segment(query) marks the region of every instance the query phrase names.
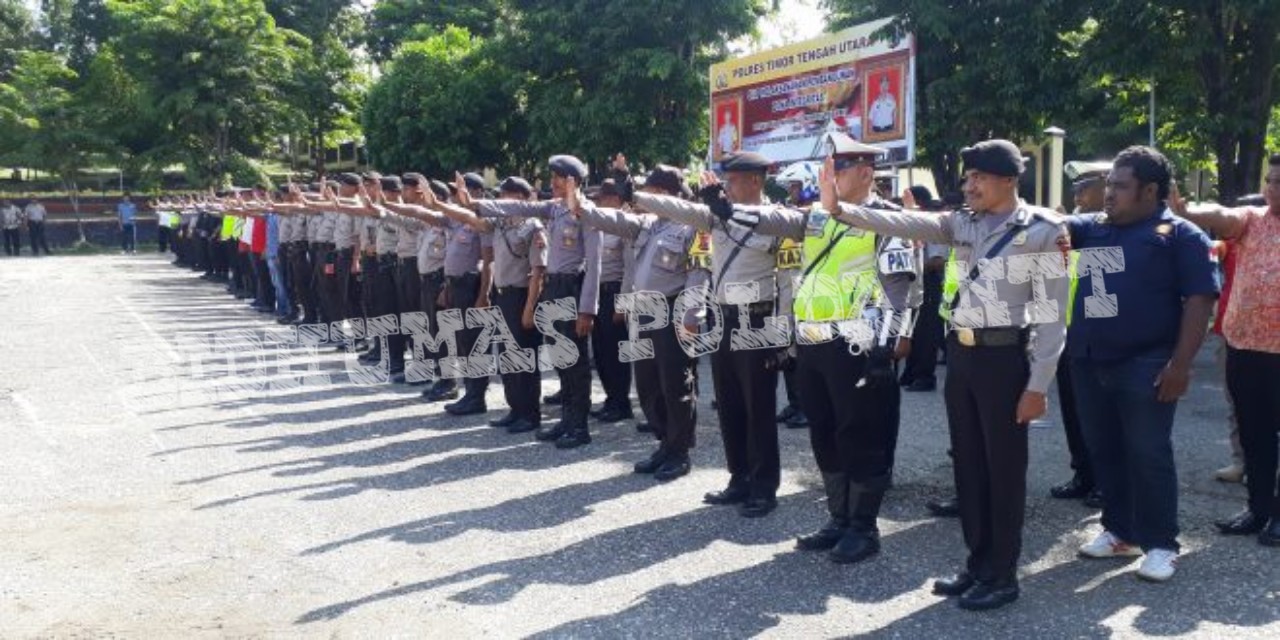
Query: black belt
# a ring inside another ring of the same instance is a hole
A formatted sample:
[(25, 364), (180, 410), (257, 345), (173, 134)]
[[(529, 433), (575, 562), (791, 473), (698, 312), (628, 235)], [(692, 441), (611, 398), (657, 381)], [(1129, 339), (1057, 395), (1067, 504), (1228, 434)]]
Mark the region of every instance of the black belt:
[(337, 250), (339, 255), (348, 258), (352, 257), (354, 253), (354, 248), (345, 248)]
[(435, 270), (420, 274), (421, 278), (427, 279), (438, 282), (444, 279), (443, 269), (437, 269)]
[(1007, 327), (1001, 328), (973, 329), (969, 328), (953, 328), (950, 334), (958, 344), (969, 348), (986, 347), (1005, 347), (1026, 345), (1029, 340), (1029, 328)]
[(529, 287), (525, 286), (512, 285), (514, 286), (503, 287), (499, 286), (495, 287), (495, 291), (500, 295), (504, 295), (520, 291), (527, 291)]
[(401, 263), (405, 265), (412, 264), (416, 266), (417, 262), (416, 256), (412, 256), (408, 257), (400, 257)]
[(398, 258), (395, 254), (391, 253), (387, 253), (383, 254), (379, 254), (377, 257), (379, 264), (389, 264), (393, 265), (398, 263)]
[[(774, 301), (762, 301), (753, 303), (747, 305), (749, 315), (754, 316), (763, 316), (772, 315), (774, 310)], [(720, 304), (723, 313), (736, 315), (738, 312), (738, 305)]]
[(577, 272), (575, 273), (554, 273), (546, 274), (545, 277), (548, 283), (565, 282), (574, 282), (583, 277), (583, 272)]
[(452, 276), (446, 275), (445, 279), (448, 283), (453, 284), (465, 283), (471, 280), (478, 279), (481, 275), (478, 273), (468, 273), (457, 276)]

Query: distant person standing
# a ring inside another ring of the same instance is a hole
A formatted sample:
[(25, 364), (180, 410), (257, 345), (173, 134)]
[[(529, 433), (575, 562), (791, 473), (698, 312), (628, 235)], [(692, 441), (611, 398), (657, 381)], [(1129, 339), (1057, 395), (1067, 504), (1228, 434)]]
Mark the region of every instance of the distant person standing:
[(20, 255), (20, 227), (22, 220), (22, 211), (7, 199), (0, 202), (0, 223), (3, 227), (4, 242), (6, 255), (11, 256)]
[(117, 206), (117, 211), (119, 222), (119, 226), (122, 236), (122, 254), (126, 253), (131, 255), (136, 253), (136, 229), (135, 222), (137, 211), (137, 207), (131, 200), (129, 192), (125, 192), (121, 201)]
[(50, 254), (45, 234), (45, 221), (47, 214), (45, 207), (37, 200), (32, 199), (26, 206), (24, 210), (33, 256), (38, 256), (41, 248), (46, 256)]

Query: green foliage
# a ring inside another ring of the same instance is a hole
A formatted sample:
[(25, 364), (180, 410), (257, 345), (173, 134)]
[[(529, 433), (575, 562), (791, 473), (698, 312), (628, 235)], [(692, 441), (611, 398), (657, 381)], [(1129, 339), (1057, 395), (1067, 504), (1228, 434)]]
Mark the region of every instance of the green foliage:
[(31, 14), (22, 0), (0, 0), (0, 81), (4, 80), (8, 73), (16, 63), (18, 53), (33, 46), (37, 37)]
[(223, 181), (235, 151), (257, 156), (286, 119), (285, 86), (292, 72), (292, 53), (261, 0), (107, 0), (117, 31), (115, 47), (154, 105), (157, 121), (197, 184), (213, 184)]
[(405, 42), (425, 40), (441, 32), (449, 25), (460, 27), (481, 38), (488, 38), (493, 35), (502, 20), (506, 2), (502, 0), (455, 0), (448, 2), (437, 0), (393, 0), (378, 2), (368, 15), (368, 27), (365, 34), (367, 47), (375, 61), (384, 62), (392, 59), (397, 48)]
[(524, 77), (495, 62), (486, 43), (458, 27), (450, 27), (437, 36), (404, 45), (367, 97), (364, 113), (364, 127), (374, 166), (391, 171), (417, 170), (443, 177), (460, 168), (484, 166), (513, 167), (521, 155), (522, 129), (517, 113)]
[(104, 0), (41, 0), (40, 4), (44, 27), (43, 48), (63, 54), (68, 58), (69, 66), (79, 73), (83, 73), (100, 45), (106, 42), (111, 34), (111, 22)]

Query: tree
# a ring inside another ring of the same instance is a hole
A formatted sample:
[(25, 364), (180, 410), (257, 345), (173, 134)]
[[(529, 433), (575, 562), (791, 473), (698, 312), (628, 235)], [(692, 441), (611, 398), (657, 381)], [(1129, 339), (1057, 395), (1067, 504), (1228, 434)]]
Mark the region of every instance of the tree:
[(35, 29), (31, 13), (25, 5), (23, 0), (0, 0), (0, 81), (2, 81), (17, 62), (17, 54), (21, 51), (32, 47), (35, 41)]
[(14, 159), (57, 176), (71, 197), (82, 243), (84, 238), (78, 198), (78, 175), (107, 144), (90, 124), (87, 110), (74, 93), (78, 76), (59, 54), (42, 51), (20, 52), (9, 83), (0, 84), (0, 122), (6, 131), (5, 137), (15, 142), (19, 150)]
[(917, 146), (920, 156), (929, 163), (944, 189), (959, 184), (959, 152), (963, 147), (986, 138), (1000, 137), (1018, 141), (1040, 134), (1046, 126), (1064, 121), (1079, 109), (1080, 68), (1076, 65), (1078, 42), (1068, 37), (1084, 23), (1089, 3), (1072, 0), (1045, 0), (1041, 2), (973, 2), (962, 0), (828, 0), (837, 28), (877, 18), (897, 16), (889, 29), (900, 34), (910, 32), (917, 38)]
[(356, 137), (360, 134), (359, 115), (368, 80), (359, 71), (353, 50), (362, 40), (363, 21), (351, 5), (351, 0), (272, 0), (266, 5), (281, 27), (300, 34), (302, 39), (293, 38), (291, 44), (295, 57), (287, 95), (294, 121), (289, 130), (302, 133), (310, 150), (313, 168), (317, 175), (325, 174), (325, 152), (330, 146)]
[(724, 49), (723, 44), (750, 31), (772, 3), (762, 0), (728, 0), (717, 2), (673, 2), (669, 0), (615, 0), (593, 3), (589, 12), (576, 0), (511, 0), (511, 6), (518, 16), (519, 31), (497, 41), (503, 49), (503, 64), (523, 68), (535, 79), (530, 88), (527, 111), (531, 151), (537, 159), (564, 152), (576, 153), (599, 169), (619, 150), (646, 165), (660, 161), (683, 164), (706, 148), (707, 132), (707, 70)]
[(493, 36), (507, 9), (505, 0), (455, 0), (447, 3), (436, 0), (379, 0), (368, 14), (368, 26), (365, 30), (366, 45), (375, 61), (384, 62), (391, 60), (397, 48), (404, 42), (425, 40), (441, 32), (449, 25), (463, 28), (476, 37), (487, 38)]
[(116, 31), (115, 47), (155, 108), (160, 132), (184, 160), (189, 175), (196, 184), (216, 184), (225, 180), (233, 157), (238, 153), (257, 157), (273, 135), (283, 129), (286, 117), (285, 92), (293, 55), (261, 0), (107, 0)]
[(1166, 114), (1171, 126), (1161, 128), (1162, 134), (1182, 138), (1187, 145), (1212, 150), (1217, 165), (1219, 198), (1226, 202), (1257, 189), (1264, 164), (1267, 129), (1277, 97), (1275, 87), (1280, 68), (1280, 3), (1254, 0), (1175, 0), (1159, 3), (1135, 3), (1098, 0), (1095, 12), (1097, 26), (1084, 46), (1093, 73), (1154, 83), (1160, 114)]
[(111, 24), (105, 3), (101, 0), (41, 0), (40, 4), (44, 31), (44, 48), (66, 56), (72, 69), (81, 74), (85, 71), (99, 45), (109, 40)]
[(384, 170), (399, 172), (413, 170), (446, 177), (459, 168), (489, 166), (512, 169), (522, 156), (524, 134), (519, 105), (524, 76), (494, 61), (485, 41), (472, 37), (464, 28), (448, 27), (440, 34), (423, 41), (404, 44), (383, 75), (370, 90), (363, 113), (363, 125), (374, 165)]

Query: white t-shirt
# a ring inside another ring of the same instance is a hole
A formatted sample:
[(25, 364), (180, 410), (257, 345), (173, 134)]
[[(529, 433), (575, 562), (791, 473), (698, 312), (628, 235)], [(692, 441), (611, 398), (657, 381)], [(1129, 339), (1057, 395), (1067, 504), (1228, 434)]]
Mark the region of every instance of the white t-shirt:
[(34, 222), (44, 222), (46, 215), (46, 210), (44, 206), (36, 202), (31, 202), (25, 208), (25, 214), (28, 220)]

